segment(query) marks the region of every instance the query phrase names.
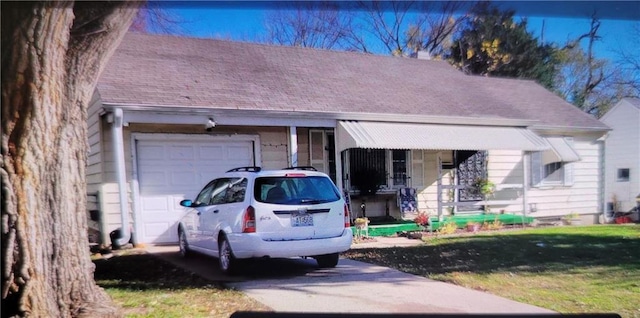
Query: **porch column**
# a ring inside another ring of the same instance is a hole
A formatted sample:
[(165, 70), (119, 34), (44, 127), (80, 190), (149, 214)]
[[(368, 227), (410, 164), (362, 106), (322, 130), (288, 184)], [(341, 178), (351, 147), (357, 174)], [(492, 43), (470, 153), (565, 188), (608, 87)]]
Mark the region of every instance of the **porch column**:
[(437, 160), (437, 205), (438, 221), (441, 222), (443, 221), (442, 210), (443, 206), (442, 205), (442, 152), (438, 152), (436, 156)]
[(291, 167), (297, 167), (298, 165), (298, 150), (297, 131), (297, 127), (295, 126), (291, 126), (288, 128), (289, 132), (289, 149), (290, 161)]
[(529, 152), (527, 151), (523, 151), (523, 156), (522, 154), (523, 162), (523, 182), (522, 193), (523, 201), (522, 199), (523, 205), (523, 217), (526, 217), (528, 213), (527, 208), (528, 210), (527, 190), (529, 183)]
[(341, 152), (339, 145), (339, 138), (338, 129), (334, 129), (334, 146), (335, 144), (334, 151), (335, 158), (336, 174), (336, 185), (338, 188), (341, 194), (345, 194), (344, 193), (343, 187), (344, 189), (343, 180), (343, 172)]

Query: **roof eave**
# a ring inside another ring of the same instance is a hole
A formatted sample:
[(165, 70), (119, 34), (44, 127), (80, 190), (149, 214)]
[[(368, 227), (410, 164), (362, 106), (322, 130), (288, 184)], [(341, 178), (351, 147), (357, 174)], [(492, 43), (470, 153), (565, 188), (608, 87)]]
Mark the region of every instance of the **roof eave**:
[(245, 116), (258, 115), (265, 118), (281, 118), (298, 119), (353, 120), (388, 122), (423, 123), (436, 124), (472, 125), (481, 126), (495, 126), (528, 127), (539, 122), (535, 120), (514, 119), (491, 117), (434, 116), (426, 115), (381, 113), (349, 112), (323, 112), (305, 111), (246, 109), (200, 107), (183, 106), (175, 105), (158, 105), (117, 103), (103, 102), (103, 109), (108, 112), (115, 108), (121, 108), (126, 111), (138, 112), (143, 111), (168, 114), (183, 115), (191, 114), (202, 115), (238, 117)]

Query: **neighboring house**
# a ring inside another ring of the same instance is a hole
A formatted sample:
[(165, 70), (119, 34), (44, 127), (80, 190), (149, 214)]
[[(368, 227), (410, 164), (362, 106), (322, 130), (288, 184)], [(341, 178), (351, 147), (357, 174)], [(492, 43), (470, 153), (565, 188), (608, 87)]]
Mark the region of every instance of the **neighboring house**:
[[(154, 35), (127, 34), (100, 77), (89, 113), (89, 144), (88, 189), (97, 199), (103, 241), (108, 239), (108, 233), (128, 222), (138, 243), (177, 242), (176, 222), (183, 212), (178, 202), (184, 198), (192, 198), (209, 179), (230, 168), (256, 165), (267, 169), (310, 165), (329, 174), (341, 189), (350, 190), (353, 216), (360, 214), (360, 203), (365, 202), (368, 217), (400, 217), (395, 196), (399, 188), (416, 188), (419, 209), (441, 217), (468, 209), (478, 210), (479, 198), (464, 186), (486, 176), (499, 186), (491, 202), (491, 209), (540, 217), (557, 217), (573, 212), (595, 216), (603, 211), (602, 176), (603, 137), (608, 127), (532, 81), (464, 75), (446, 62), (225, 41)], [(375, 196), (359, 197), (358, 192), (368, 180), (382, 186)]]
[(611, 128), (606, 140), (605, 155), (606, 182), (605, 187), (605, 198), (614, 212), (627, 212), (636, 207), (636, 200), (640, 194), (640, 98), (624, 98), (606, 113), (600, 120)]

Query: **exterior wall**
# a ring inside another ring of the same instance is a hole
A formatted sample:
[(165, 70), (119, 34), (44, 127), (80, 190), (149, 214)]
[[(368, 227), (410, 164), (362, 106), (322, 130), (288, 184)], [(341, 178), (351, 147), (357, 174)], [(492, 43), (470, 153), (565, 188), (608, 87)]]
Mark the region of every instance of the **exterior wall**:
[[(619, 105), (610, 111), (602, 120), (606, 124), (612, 128), (605, 142), (606, 191), (605, 196), (605, 200), (612, 203), (618, 201), (618, 211), (630, 211), (636, 204), (635, 199), (637, 195), (640, 195), (640, 110), (623, 100)], [(617, 171), (621, 168), (626, 168), (630, 169), (630, 176), (629, 181), (622, 182), (617, 180)]]
[(601, 160), (601, 154), (602, 150), (601, 143), (593, 136), (575, 136), (573, 146), (580, 156), (581, 160), (577, 162), (571, 163), (573, 174), (573, 185), (569, 186), (551, 186), (533, 187), (529, 186), (527, 193), (529, 204), (535, 204), (538, 211), (529, 213), (530, 216), (537, 217), (556, 217), (563, 216), (572, 212), (576, 212), (580, 214), (598, 214), (602, 212), (602, 203), (600, 186), (602, 181)]
[(100, 115), (101, 105), (99, 95), (96, 90), (88, 107), (87, 116), (87, 123), (88, 127), (87, 134), (89, 150), (87, 158), (86, 176), (87, 188), (87, 198), (88, 224), (90, 232), (90, 242), (104, 242), (103, 238), (99, 237), (97, 233), (102, 232), (101, 225), (99, 218), (100, 214), (91, 211), (100, 211), (101, 198), (100, 195), (100, 188), (102, 180), (102, 145), (100, 133), (101, 131), (101, 124)]
[[(418, 205), (419, 211), (428, 213), (431, 215), (437, 215), (437, 206), (438, 208), (437, 197), (438, 169), (438, 156), (439, 154), (444, 162), (451, 162), (453, 157), (453, 152), (449, 150), (442, 151), (423, 150), (425, 151), (421, 151), (424, 155), (423, 179), (419, 186), (415, 186), (418, 193)], [(445, 169), (442, 170), (443, 176), (442, 185), (452, 185), (454, 181), (453, 174), (453, 170)], [(443, 201), (449, 201), (452, 196), (448, 192), (443, 194)], [(414, 184), (418, 182), (414, 172)], [(445, 209), (444, 214), (449, 214), (452, 212)]]
[[(518, 150), (490, 150), (489, 152), (487, 165), (489, 180), (498, 186), (508, 184), (524, 185), (524, 160), (523, 152)], [(522, 214), (523, 210), (523, 206), (522, 201), (524, 193), (524, 189), (512, 188), (507, 188), (503, 189), (498, 189), (490, 200), (514, 202), (510, 204), (491, 205), (490, 208), (492, 212), (499, 212), (503, 211), (507, 213)]]

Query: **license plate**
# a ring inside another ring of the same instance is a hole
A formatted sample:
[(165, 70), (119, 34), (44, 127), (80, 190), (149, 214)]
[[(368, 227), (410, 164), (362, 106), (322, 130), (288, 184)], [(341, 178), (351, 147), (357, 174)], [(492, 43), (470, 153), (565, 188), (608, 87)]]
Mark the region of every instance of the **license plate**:
[(306, 215), (292, 215), (291, 221), (292, 223), (292, 227), (294, 227), (313, 226), (313, 216), (309, 214), (304, 214)]

